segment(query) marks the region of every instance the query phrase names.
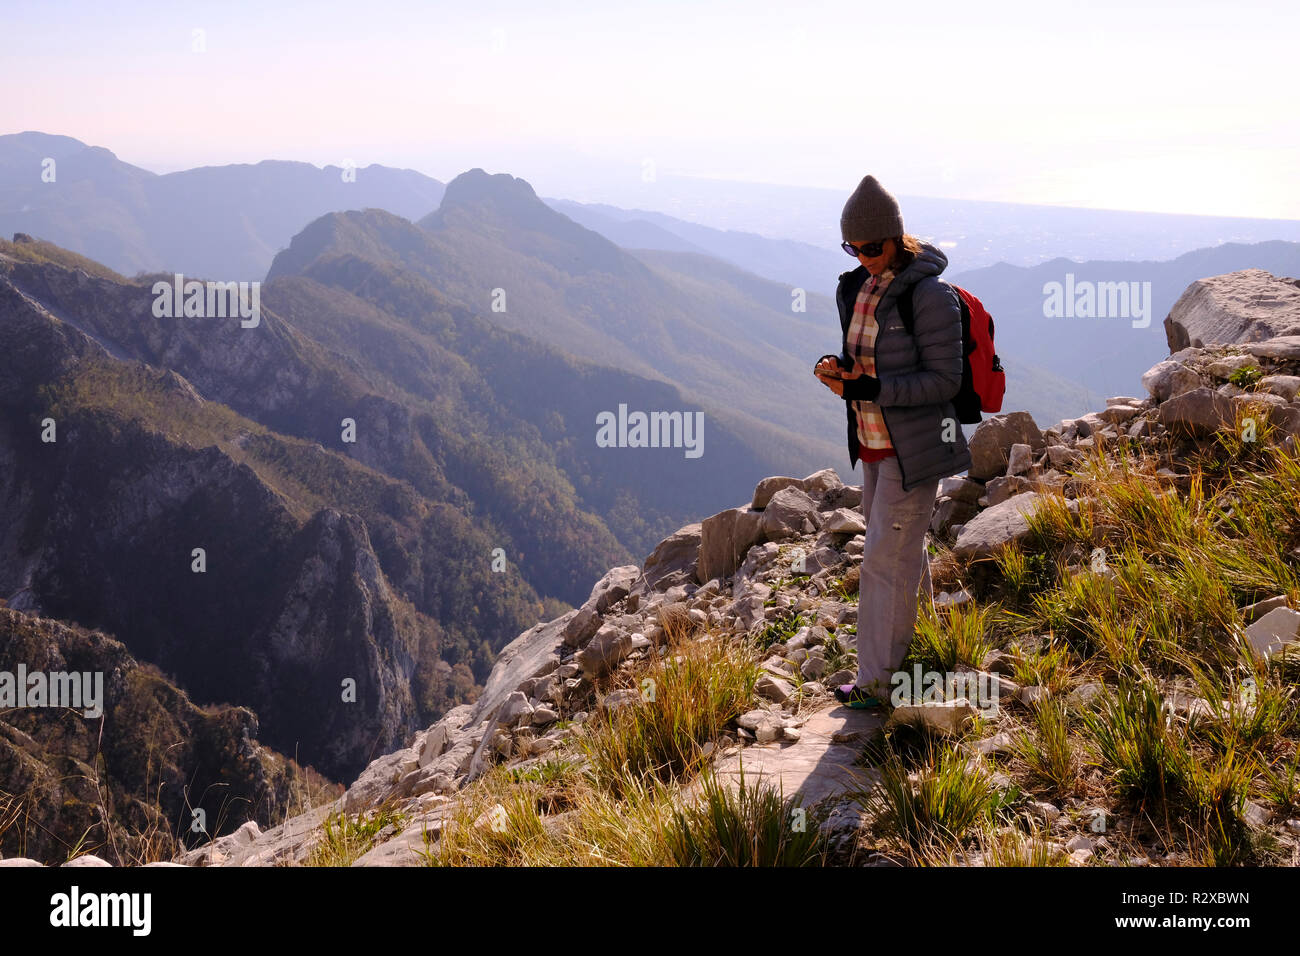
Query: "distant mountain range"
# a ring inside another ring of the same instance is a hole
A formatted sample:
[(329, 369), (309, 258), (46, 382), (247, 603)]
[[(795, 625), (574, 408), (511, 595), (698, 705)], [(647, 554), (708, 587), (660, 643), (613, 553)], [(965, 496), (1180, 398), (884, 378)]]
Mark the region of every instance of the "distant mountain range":
[[(1231, 242), (1250, 244), (1271, 240), (1300, 241), (1300, 220), (1205, 216), (956, 199), (899, 194), (907, 230), (934, 242), (948, 253), (954, 274), (998, 263), (1030, 267), (1062, 256), (1077, 260), (1167, 260), (1194, 250)], [(634, 218), (665, 225), (659, 214), (689, 225), (708, 225), (718, 232), (719, 247), (709, 248), (713, 254), (729, 258), (723, 251), (733, 237), (752, 236), (804, 244), (833, 257), (838, 250), (840, 213), (857, 180), (839, 189), (745, 182), (662, 174), (649, 181), (628, 180), (616, 189), (592, 187), (588, 196), (569, 195), (568, 199), (583, 199), (604, 215), (615, 205)], [(669, 225), (669, 231), (702, 246), (699, 236)]]
[[(537, 197), (524, 181), (478, 173), (490, 187), (461, 179), (458, 198), (442, 210), (444, 184), (412, 171), (370, 165), (346, 183), (343, 169), (282, 162), (203, 168), (160, 176), (121, 162), (108, 151), (67, 137), (23, 133), (0, 137), (0, 233), (22, 232), (48, 239), (123, 272), (164, 270), (228, 280), (298, 272), (328, 249), (344, 249), (370, 261), (398, 262), (453, 302), (498, 326), (577, 356), (679, 387), (757, 442), (784, 448), (791, 461), (846, 468), (839, 425), (805, 367), (838, 339), (831, 294), (838, 274), (854, 264), (836, 247), (834, 191), (665, 178), (646, 200), (672, 192), (681, 214), (760, 225), (783, 215), (805, 223), (830, 219), (787, 240), (705, 225), (660, 212)], [(1294, 245), (1226, 243), (1158, 262), (1158, 253), (1185, 247), (1190, 235), (1211, 244), (1227, 236), (1300, 234), (1300, 224), (907, 198), (908, 224), (943, 244), (952, 260), (946, 278), (968, 285), (988, 306), (998, 324), (998, 348), (1009, 371), (1008, 402), (1047, 422), (1066, 417), (1129, 384), (1163, 352), (1159, 323), (1173, 300), (1194, 278), (1255, 265), (1283, 274), (1296, 272)], [(1043, 285), (1071, 275), (1088, 282), (1151, 281), (1151, 319), (1145, 330), (1111, 320), (1045, 319)], [(315, 221), (334, 212), (378, 208), (421, 229), (373, 226), (382, 234), (363, 239), (357, 219), (348, 227)], [(1077, 263), (1060, 257), (1029, 268), (999, 264), (971, 270), (999, 251), (1030, 262), (1056, 250), (1118, 252), (1102, 261)], [(793, 288), (807, 290), (807, 313), (789, 310)], [(56, 183), (41, 182), (42, 158), (56, 160)], [(497, 287), (506, 291), (505, 311), (493, 311), (490, 296)]]
[[(344, 170), (330, 165), (322, 169), (307, 163), (268, 160), (252, 165), (205, 167), (159, 175), (121, 161), (107, 149), (89, 146), (71, 137), (28, 132), (0, 136), (0, 236), (21, 232), (40, 237), (102, 263), (121, 273), (167, 271), (248, 281), (262, 278), (272, 258), (304, 224), (329, 211), (376, 206), (410, 218), (423, 215), (440, 203), (443, 184), (417, 172), (374, 165), (354, 170), (354, 181), (345, 181)], [(46, 158), (54, 161), (52, 183), (42, 179)]]

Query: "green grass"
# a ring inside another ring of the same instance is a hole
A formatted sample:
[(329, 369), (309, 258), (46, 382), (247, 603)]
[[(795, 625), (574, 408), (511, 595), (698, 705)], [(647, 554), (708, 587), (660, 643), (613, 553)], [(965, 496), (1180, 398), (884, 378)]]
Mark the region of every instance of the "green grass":
[(799, 629), (807, 624), (806, 616), (801, 612), (787, 611), (779, 614), (756, 636), (755, 643), (760, 651), (764, 651), (775, 644), (783, 643), (791, 638)]
[(579, 743), (598, 781), (616, 790), (627, 779), (649, 774), (664, 782), (696, 774), (704, 760), (703, 745), (719, 738), (726, 726), (752, 706), (753, 690), (759, 674), (757, 660), (748, 641), (714, 637), (669, 646), (663, 656), (653, 658), (637, 678), (637, 687), (651, 689), (654, 698), (642, 691), (642, 701), (590, 717)]
[(348, 867), (375, 846), (381, 833), (391, 826), (396, 834), (406, 826), (408, 818), (389, 808), (380, 808), (373, 812), (351, 816), (338, 813), (330, 814), (323, 824), (320, 837), (308, 856), (305, 865), (315, 867)]
[(978, 668), (987, 654), (997, 646), (999, 640), (994, 634), (994, 625), (1001, 620), (1000, 608), (996, 604), (980, 605), (972, 601), (946, 608), (937, 608), (927, 601), (920, 601), (915, 632), (905, 664), (920, 663), (924, 670), (954, 671), (960, 663)]
[(816, 820), (793, 800), (769, 786), (746, 784), (742, 776), (736, 788), (720, 783), (712, 773), (701, 777), (701, 799), (674, 811), (671, 825), (667, 828), (665, 853), (673, 866), (801, 867), (825, 865), (829, 848)]
[(970, 767), (966, 756), (952, 746), (940, 746), (930, 753), (917, 771), (912, 770), (909, 762), (890, 749), (880, 767), (881, 781), (877, 788), (851, 791), (853, 797), (875, 820), (875, 827), (887, 844), (914, 862), (922, 863), (945, 857), (962, 846), (968, 836), (993, 822), (1001, 799), (989, 773), (982, 766)]
[(1233, 371), (1228, 379), (1230, 383), (1244, 389), (1252, 389), (1263, 376), (1262, 369), (1256, 365), (1248, 365)]
[(1049, 699), (1038, 704), (1032, 709), (1033, 733), (1023, 731), (1017, 736), (1016, 751), (1027, 767), (1030, 780), (1050, 797), (1063, 798), (1076, 792), (1080, 788), (1082, 763), (1078, 749), (1071, 737), (1068, 710), (1059, 699)]

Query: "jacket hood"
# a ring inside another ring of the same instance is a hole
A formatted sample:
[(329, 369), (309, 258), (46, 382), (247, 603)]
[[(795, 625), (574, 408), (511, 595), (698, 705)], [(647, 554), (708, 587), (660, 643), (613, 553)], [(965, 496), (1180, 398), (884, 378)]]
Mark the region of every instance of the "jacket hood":
[(900, 285), (904, 287), (909, 286), (924, 278), (941, 274), (945, 269), (948, 263), (946, 255), (939, 249), (927, 243), (922, 243), (922, 249), (908, 266), (903, 269), (896, 278)]

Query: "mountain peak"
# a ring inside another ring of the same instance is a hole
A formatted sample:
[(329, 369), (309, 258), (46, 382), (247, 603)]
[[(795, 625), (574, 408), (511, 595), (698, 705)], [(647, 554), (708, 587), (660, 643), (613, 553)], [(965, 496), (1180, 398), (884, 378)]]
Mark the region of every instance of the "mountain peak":
[(424, 230), (436, 234), (460, 231), (474, 235), (497, 235), (508, 247), (542, 259), (570, 274), (575, 269), (624, 274), (630, 269), (644, 271), (645, 267), (603, 236), (580, 225), (545, 203), (526, 180), (505, 173), (489, 174), (477, 166), (457, 176), (447, 184), (440, 207), (415, 224)]
[(453, 206), (486, 202), (514, 205), (522, 203), (541, 203), (531, 185), (525, 180), (506, 173), (488, 174), (481, 168), (476, 167), (457, 176), (447, 185), (442, 204), (443, 209)]

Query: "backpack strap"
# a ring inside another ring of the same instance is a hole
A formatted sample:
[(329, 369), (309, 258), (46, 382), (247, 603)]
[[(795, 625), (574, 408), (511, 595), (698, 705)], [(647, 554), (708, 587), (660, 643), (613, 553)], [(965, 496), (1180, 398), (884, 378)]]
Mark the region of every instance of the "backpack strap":
[[(914, 307), (913, 296), (916, 284), (912, 284), (896, 301), (896, 306), (908, 335), (914, 335)], [(959, 304), (964, 320), (967, 314), (967, 304), (958, 292)], [(956, 286), (949, 286), (955, 290)]]
[(914, 311), (913, 294), (915, 286), (913, 283), (896, 301), (896, 306), (904, 324), (905, 328), (909, 335), (914, 335)]

